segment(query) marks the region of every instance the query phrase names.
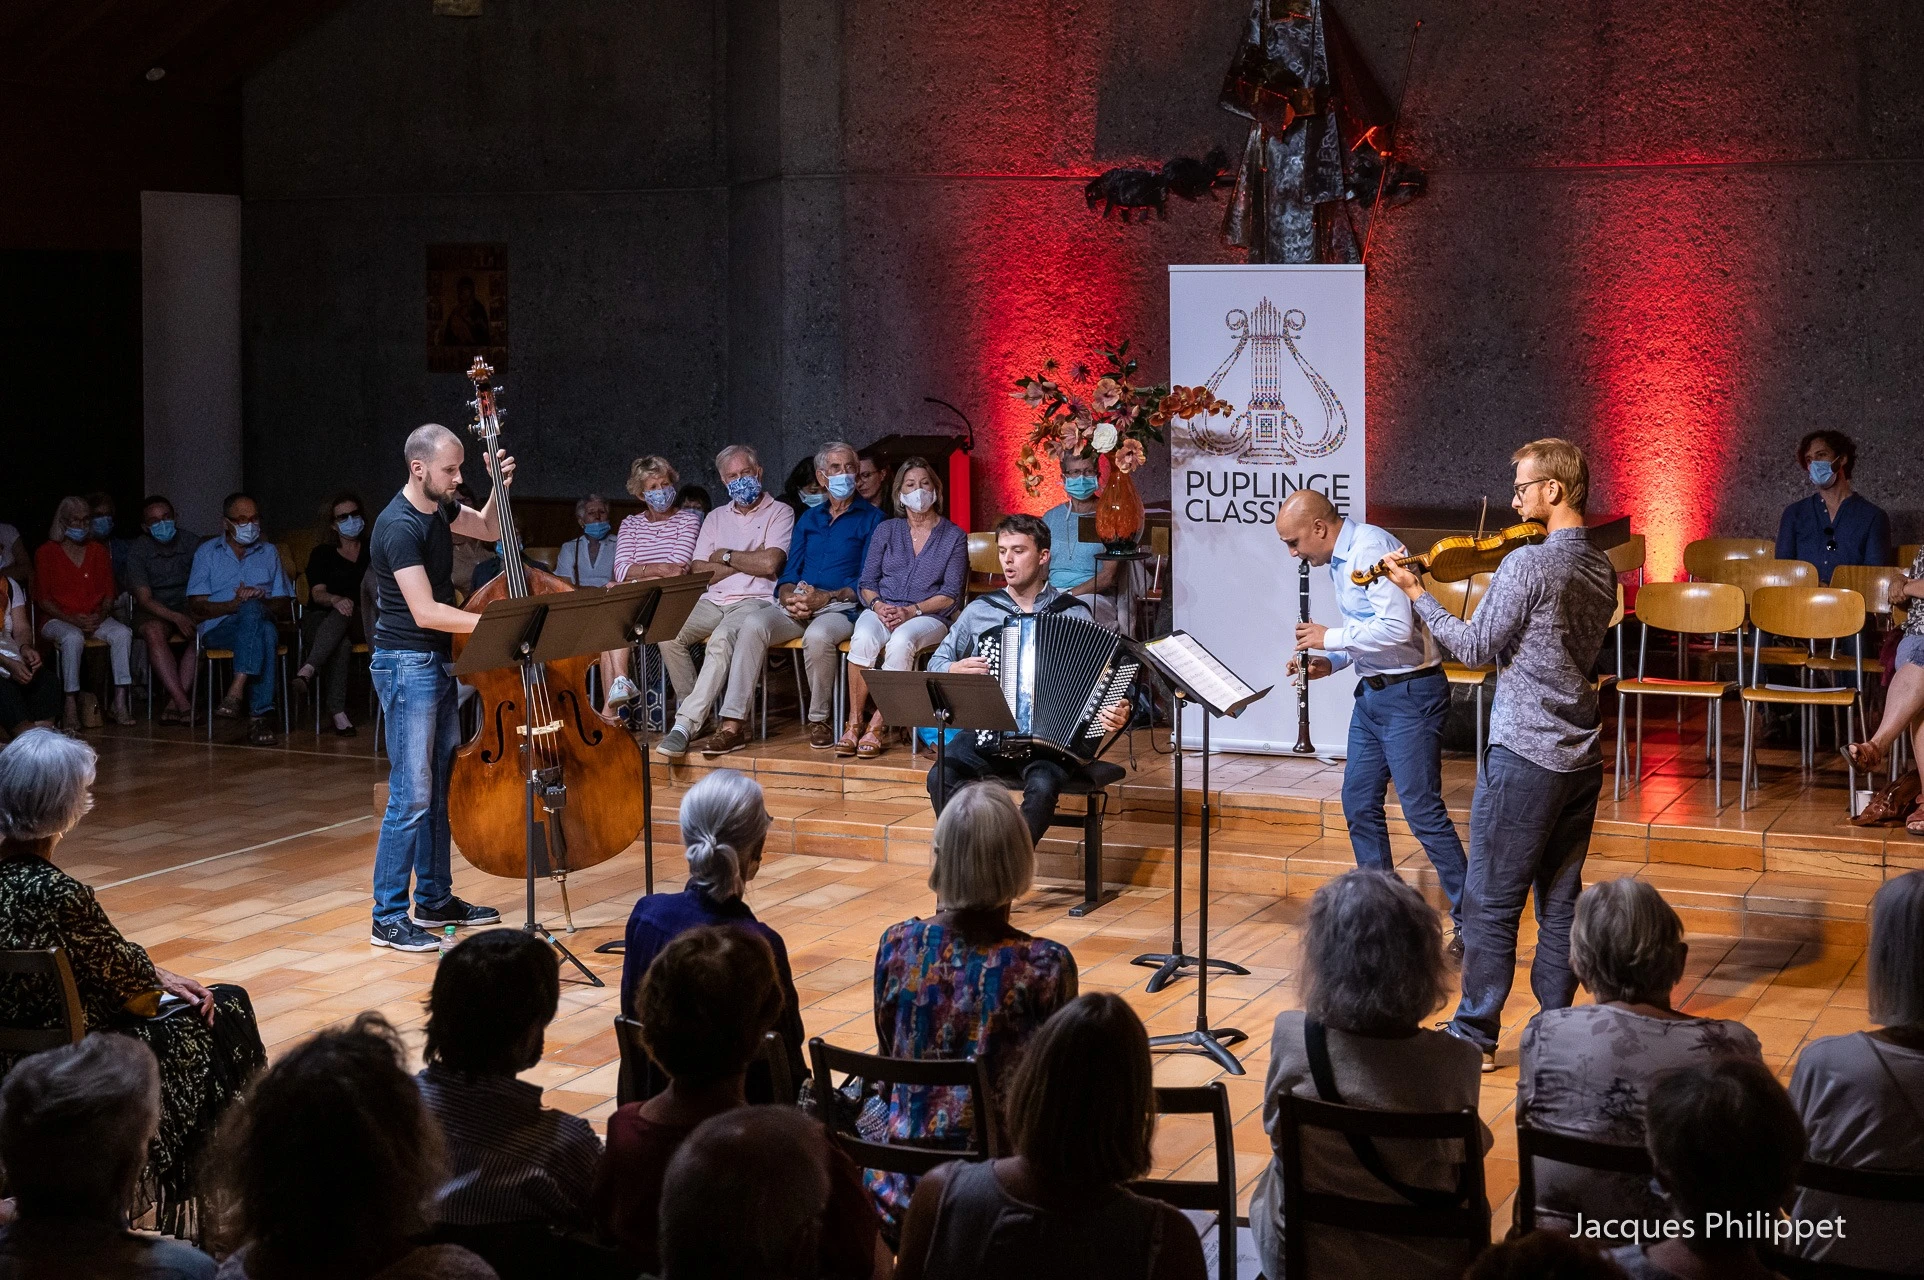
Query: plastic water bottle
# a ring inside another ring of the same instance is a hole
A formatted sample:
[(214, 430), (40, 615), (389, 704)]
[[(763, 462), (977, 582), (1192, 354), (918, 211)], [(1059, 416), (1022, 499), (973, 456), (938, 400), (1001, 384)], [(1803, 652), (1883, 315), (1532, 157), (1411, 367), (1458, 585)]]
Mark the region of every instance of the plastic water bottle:
[(444, 954), (453, 948), (456, 944), (456, 926), (452, 924), (444, 926), (439, 949)]

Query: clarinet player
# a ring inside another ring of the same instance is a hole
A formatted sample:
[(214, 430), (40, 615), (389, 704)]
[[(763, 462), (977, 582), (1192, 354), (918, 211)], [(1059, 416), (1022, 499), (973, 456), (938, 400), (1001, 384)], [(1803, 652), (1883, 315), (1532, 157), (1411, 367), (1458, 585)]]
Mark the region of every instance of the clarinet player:
[[(1342, 517), (1324, 494), (1299, 488), (1279, 506), (1275, 530), (1289, 552), (1311, 566), (1328, 566), (1342, 623), (1334, 628), (1305, 620), (1295, 628), (1296, 650), (1286, 669), (1294, 677), (1305, 660), (1311, 680), (1353, 664), (1359, 677), (1349, 729), (1342, 801), (1357, 866), (1394, 872), (1385, 811), (1386, 786), (1393, 781), (1406, 820), (1431, 862), (1451, 906), (1451, 954), (1461, 956), (1461, 904), (1467, 857), (1441, 796), (1441, 750), (1450, 694), (1436, 641), (1401, 589), (1381, 579), (1365, 587), (1351, 582), (1350, 573), (1402, 552), (1399, 541), (1383, 529)], [(1320, 650), (1330, 656), (1310, 656), (1308, 650)]]

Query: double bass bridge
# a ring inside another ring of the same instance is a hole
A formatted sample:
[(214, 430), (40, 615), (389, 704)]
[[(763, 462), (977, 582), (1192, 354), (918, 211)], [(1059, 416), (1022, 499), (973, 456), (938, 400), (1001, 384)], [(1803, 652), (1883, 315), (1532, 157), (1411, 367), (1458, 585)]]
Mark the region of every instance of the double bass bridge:
[[(562, 720), (556, 719), (533, 727), (533, 733), (536, 738), (547, 737), (558, 733), (562, 727)], [(529, 725), (516, 725), (516, 734), (523, 736), (527, 736), (529, 732)]]

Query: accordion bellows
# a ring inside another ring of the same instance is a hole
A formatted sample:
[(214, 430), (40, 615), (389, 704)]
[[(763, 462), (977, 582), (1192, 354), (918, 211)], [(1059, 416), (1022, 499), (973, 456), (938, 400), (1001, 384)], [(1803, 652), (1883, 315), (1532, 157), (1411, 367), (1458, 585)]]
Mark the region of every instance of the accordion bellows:
[(1098, 720), (1105, 711), (1127, 698), (1140, 665), (1115, 633), (1081, 616), (1048, 613), (1015, 616), (979, 637), (977, 651), (999, 682), (1018, 728), (1017, 733), (978, 732), (978, 751), (1016, 760), (1040, 755), (1073, 767), (1089, 764), (1099, 755), (1107, 735)]

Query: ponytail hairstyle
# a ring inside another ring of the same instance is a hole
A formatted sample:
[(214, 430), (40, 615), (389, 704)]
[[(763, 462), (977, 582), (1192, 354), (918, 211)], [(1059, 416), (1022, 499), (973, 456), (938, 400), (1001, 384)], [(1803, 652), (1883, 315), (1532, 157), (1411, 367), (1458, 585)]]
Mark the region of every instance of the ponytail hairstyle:
[(729, 769), (717, 769), (690, 788), (680, 806), (680, 825), (691, 882), (705, 890), (711, 897), (724, 901), (740, 897), (744, 887), (743, 866), (758, 856), (772, 820), (765, 807), (762, 788), (745, 774)]

